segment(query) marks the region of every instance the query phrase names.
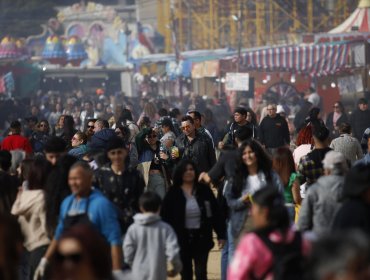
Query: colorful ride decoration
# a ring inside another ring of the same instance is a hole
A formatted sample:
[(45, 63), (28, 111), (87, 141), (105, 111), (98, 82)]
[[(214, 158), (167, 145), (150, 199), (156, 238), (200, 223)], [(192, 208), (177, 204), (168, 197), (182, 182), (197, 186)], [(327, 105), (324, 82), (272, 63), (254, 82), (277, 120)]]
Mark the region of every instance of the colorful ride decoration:
[(16, 60), (22, 57), (22, 53), (20, 49), (17, 46), (15, 39), (9, 36), (5, 36), (1, 41), (0, 46), (0, 60)]
[(71, 36), (68, 40), (66, 46), (67, 61), (73, 65), (74, 66), (79, 66), (82, 61), (86, 59), (88, 57), (84, 46), (79, 37), (75, 36)]
[(21, 57), (25, 58), (29, 58), (29, 53), (27, 48), (26, 45), (25, 39), (17, 39), (15, 43), (21, 55)]
[(44, 49), (42, 53), (42, 57), (46, 60), (53, 64), (65, 65), (67, 61), (67, 55), (61, 38), (56, 35), (52, 35), (47, 38)]

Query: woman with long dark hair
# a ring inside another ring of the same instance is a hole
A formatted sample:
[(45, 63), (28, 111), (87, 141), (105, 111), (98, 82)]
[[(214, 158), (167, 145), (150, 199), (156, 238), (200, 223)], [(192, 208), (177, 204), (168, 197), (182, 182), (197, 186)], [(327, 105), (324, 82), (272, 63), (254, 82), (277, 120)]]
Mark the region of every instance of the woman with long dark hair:
[(225, 224), (215, 197), (210, 188), (197, 182), (198, 172), (194, 163), (189, 160), (184, 160), (179, 163), (174, 172), (173, 183), (165, 197), (163, 202), (161, 214), (164, 221), (170, 224), (175, 229), (180, 247), (180, 253), (183, 266), (183, 271), (181, 272), (182, 280), (193, 280), (193, 272), (192, 263), (194, 260), (194, 265), (195, 275), (197, 280), (203, 280), (207, 279), (207, 265), (209, 252), (214, 245), (212, 235), (212, 230), (215, 230), (220, 247), (223, 247), (225, 236)]
[(44, 190), (47, 176), (49, 174), (50, 166), (49, 162), (42, 158), (36, 158), (30, 168), (27, 179), (28, 183), (28, 189), (26, 190), (20, 187), (16, 200), (13, 205), (11, 212), (14, 215), (18, 216), (18, 220), (21, 225), (25, 238), (24, 245), (28, 252), (30, 253), (28, 262), (30, 279), (32, 279), (37, 266), (48, 247), (50, 240), (47, 234), (46, 227), (45, 200), (45, 194)]
[(302, 201), (300, 194), (300, 183), (299, 176), (295, 169), (294, 159), (292, 153), (289, 148), (285, 147), (279, 147), (273, 155), (273, 168), (278, 175), (279, 175), (284, 187), (284, 191), (285, 205), (287, 207), (292, 223), (295, 219), (295, 213), (296, 205), (299, 207)]
[[(253, 223), (254, 231), (247, 234), (242, 238), (236, 250), (228, 271), (228, 280), (235, 280), (264, 279), (277, 279), (303, 279), (301, 263), (300, 262), (302, 254), (307, 253), (309, 246), (299, 233), (293, 231), (290, 226), (290, 221), (288, 212), (284, 204), (284, 197), (279, 191), (272, 187), (265, 187), (255, 193), (252, 197), (251, 216)], [(274, 260), (275, 254), (271, 251), (276, 247), (280, 258), (284, 258), (285, 253), (292, 257), (288, 267), (275, 267), (282, 264), (277, 260)], [(281, 278), (273, 274), (278, 271), (283, 272), (289, 271), (289, 276), (293, 276), (293, 278), (285, 278), (286, 274), (280, 275)]]
[(229, 247), (229, 261), (233, 254), (235, 241), (237, 241), (242, 233), (249, 230), (251, 228), (248, 216), (251, 205), (250, 197), (257, 191), (265, 187), (272, 187), (277, 189), (283, 194), (283, 187), (280, 178), (272, 169), (272, 161), (261, 145), (255, 139), (248, 139), (240, 145), (238, 160), (234, 177), (230, 178), (227, 178), (225, 185), (225, 196), (229, 209), (228, 237)]
[(55, 136), (60, 137), (63, 133), (64, 121), (65, 115), (63, 114), (61, 115), (60, 115), (55, 125), (52, 130), (52, 135)]

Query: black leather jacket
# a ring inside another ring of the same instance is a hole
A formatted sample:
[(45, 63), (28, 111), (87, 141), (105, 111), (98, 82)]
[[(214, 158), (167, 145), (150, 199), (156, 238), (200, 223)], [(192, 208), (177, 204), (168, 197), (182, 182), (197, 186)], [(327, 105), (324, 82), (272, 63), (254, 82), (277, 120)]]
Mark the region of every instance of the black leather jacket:
[(211, 142), (203, 136), (197, 132), (196, 133), (195, 138), (190, 142), (185, 134), (181, 134), (175, 141), (175, 146), (177, 146), (179, 150), (180, 159), (189, 159), (195, 162), (198, 168), (199, 172), (206, 172), (210, 170), (216, 161), (215, 151), (213, 147)]

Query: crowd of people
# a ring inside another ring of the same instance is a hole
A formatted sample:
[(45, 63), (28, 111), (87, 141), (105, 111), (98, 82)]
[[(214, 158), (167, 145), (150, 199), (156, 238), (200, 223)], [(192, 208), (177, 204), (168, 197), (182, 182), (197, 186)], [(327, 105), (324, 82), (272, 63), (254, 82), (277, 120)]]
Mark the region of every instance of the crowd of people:
[(340, 101), (336, 102), (325, 118), (313, 93), (302, 99), (295, 113), (288, 112), (289, 108), (270, 99), (253, 110), (243, 101), (231, 111), (224, 98), (204, 99), (192, 93), (181, 101), (159, 98), (129, 99), (119, 94), (112, 96), (85, 96), (80, 92), (61, 96), (42, 94), (29, 101), (6, 100), (0, 103), (6, 113), (1, 120), (0, 128), (4, 131), (0, 153), (0, 279), (166, 279), (180, 274), (182, 280), (206, 280), (209, 253), (216, 243), (221, 252), (221, 279), (307, 279), (311, 280), (370, 279), (370, 113), (367, 99), (361, 98), (356, 109), (349, 115)]

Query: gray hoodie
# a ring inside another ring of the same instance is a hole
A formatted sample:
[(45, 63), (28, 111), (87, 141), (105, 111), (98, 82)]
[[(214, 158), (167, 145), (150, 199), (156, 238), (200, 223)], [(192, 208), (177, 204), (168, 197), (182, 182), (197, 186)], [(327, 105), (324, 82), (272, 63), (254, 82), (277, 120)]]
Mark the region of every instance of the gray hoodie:
[(167, 266), (170, 265), (176, 273), (180, 272), (182, 268), (179, 252), (180, 251), (175, 233), (171, 226), (161, 220), (159, 215), (151, 213), (140, 214), (142, 213), (134, 215), (134, 223), (129, 228), (125, 236), (123, 248), (125, 262), (131, 266), (131, 279), (140, 280), (163, 280), (167, 279)]
[(313, 231), (316, 235), (320, 235), (329, 232), (331, 229), (334, 218), (341, 205), (340, 199), (342, 195), (344, 180), (344, 176), (332, 175), (320, 177), (317, 182), (310, 186), (303, 201), (299, 216), (298, 224), (298, 228), (303, 231)]

